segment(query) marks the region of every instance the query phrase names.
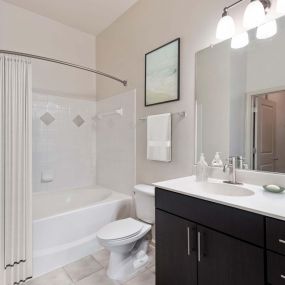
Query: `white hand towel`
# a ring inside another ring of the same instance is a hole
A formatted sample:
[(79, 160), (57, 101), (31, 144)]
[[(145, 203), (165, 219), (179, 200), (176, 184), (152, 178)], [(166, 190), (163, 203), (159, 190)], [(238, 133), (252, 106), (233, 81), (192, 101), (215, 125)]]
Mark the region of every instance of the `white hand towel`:
[(150, 160), (169, 162), (171, 161), (171, 113), (162, 114), (147, 117), (147, 159)]

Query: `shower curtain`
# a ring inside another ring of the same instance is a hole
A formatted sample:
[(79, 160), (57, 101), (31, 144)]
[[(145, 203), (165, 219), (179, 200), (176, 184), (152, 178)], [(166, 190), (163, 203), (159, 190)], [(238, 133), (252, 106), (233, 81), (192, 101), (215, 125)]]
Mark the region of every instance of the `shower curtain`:
[(5, 55), (0, 55), (0, 112), (1, 160), (1, 173), (0, 177), (1, 187), (1, 226), (2, 224), (1, 245), (1, 262), (3, 273), (3, 283), (0, 279), (0, 284), (11, 285), (22, 284), (32, 277), (32, 179), (32, 170), (31, 166), (32, 144), (31, 138), (32, 126), (31, 114), (32, 102), (32, 84), (31, 77), (32, 73), (30, 60), (25, 58)]

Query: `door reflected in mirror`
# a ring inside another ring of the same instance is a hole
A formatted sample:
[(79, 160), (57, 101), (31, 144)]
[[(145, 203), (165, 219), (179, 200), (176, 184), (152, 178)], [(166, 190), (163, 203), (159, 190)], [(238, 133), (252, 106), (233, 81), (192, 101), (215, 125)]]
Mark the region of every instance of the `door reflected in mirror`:
[(252, 156), (252, 169), (257, 170), (285, 173), (285, 91), (271, 93), (262, 95), (252, 96), (252, 124), (251, 133), (253, 145), (251, 156)]

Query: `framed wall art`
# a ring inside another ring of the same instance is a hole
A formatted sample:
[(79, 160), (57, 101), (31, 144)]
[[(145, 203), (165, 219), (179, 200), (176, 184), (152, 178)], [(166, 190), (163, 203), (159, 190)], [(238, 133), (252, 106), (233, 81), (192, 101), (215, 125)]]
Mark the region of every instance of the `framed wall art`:
[(180, 37), (150, 52), (145, 55), (145, 106), (150, 106), (169, 102), (178, 101), (180, 98)]

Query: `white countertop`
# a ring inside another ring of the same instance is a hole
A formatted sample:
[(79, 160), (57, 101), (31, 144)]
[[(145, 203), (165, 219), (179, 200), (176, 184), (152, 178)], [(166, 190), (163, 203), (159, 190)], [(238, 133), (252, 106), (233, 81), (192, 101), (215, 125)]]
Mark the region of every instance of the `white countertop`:
[[(237, 186), (249, 189), (255, 193), (251, 196), (230, 196), (207, 193), (208, 192), (201, 191), (201, 187), (198, 187), (200, 183), (196, 182), (196, 176), (190, 176), (188, 177), (181, 178), (155, 183), (153, 185), (159, 188), (189, 196), (213, 202), (224, 205), (259, 214), (281, 220), (285, 221), (285, 192), (278, 194), (268, 192), (264, 190), (262, 186), (259, 186), (247, 184)], [(208, 183), (209, 182), (214, 183), (224, 183), (220, 180), (214, 179), (209, 179)]]

